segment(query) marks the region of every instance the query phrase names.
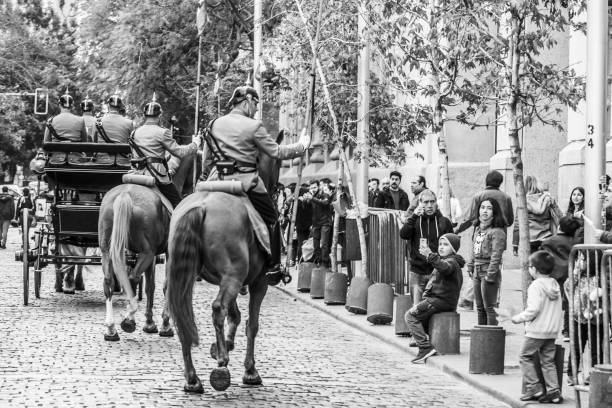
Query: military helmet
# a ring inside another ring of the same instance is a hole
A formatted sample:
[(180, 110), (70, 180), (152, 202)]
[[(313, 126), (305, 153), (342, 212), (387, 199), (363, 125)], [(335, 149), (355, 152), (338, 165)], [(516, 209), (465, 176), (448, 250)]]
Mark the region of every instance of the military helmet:
[(254, 100), (255, 102), (259, 102), (259, 97), (257, 91), (253, 87), (249, 86), (240, 86), (235, 89), (229, 101), (228, 102), (228, 106), (233, 106), (238, 104), (246, 100)]
[(90, 99), (88, 95), (87, 95), (80, 105), (83, 112), (89, 112), (93, 111), (94, 107), (94, 104), (92, 100)]
[(108, 98), (107, 102), (108, 106), (113, 108), (120, 109), (123, 105), (123, 104), (122, 100), (117, 93), (114, 94)]
[(162, 111), (162, 107), (161, 106), (157, 101), (156, 93), (154, 91), (151, 101), (145, 105), (143, 110), (144, 116), (155, 117), (161, 115)]
[(73, 98), (68, 92), (68, 88), (66, 88), (66, 90), (64, 94), (60, 96), (58, 101), (59, 101), (60, 106), (64, 108), (68, 108), (68, 109), (72, 107), (74, 103), (74, 99)]

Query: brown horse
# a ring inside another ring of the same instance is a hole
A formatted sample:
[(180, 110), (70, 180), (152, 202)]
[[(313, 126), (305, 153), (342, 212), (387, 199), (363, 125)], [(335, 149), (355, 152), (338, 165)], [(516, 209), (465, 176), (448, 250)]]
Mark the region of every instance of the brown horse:
[[(191, 348), (199, 342), (198, 332), (195, 324), (192, 301), (193, 287), (197, 275), (208, 282), (219, 286), (219, 292), (212, 305), (216, 342), (211, 345), (211, 356), (217, 360), (218, 367), (213, 370), (209, 380), (216, 390), (225, 390), (230, 384), (230, 375), (227, 367), (229, 360), (228, 352), (233, 350), (235, 335), (241, 318), (236, 299), (242, 285), (248, 285), (250, 294), (249, 303), (249, 318), (246, 324), (247, 346), (243, 383), (249, 385), (260, 385), (262, 380), (255, 366), (254, 350), (255, 340), (258, 331), (260, 307), (267, 290), (265, 253), (260, 249), (245, 207), (239, 197), (221, 192), (206, 193), (196, 192), (185, 199), (176, 209), (172, 217), (170, 229), (166, 285), (166, 300), (180, 339), (184, 361), (186, 382), (184, 389), (188, 392), (203, 392), (203, 387), (195, 371), (191, 355)], [(261, 155), (259, 167), (261, 176), (269, 192), (274, 187), (279, 175), (280, 161)], [(226, 319), (229, 327), (225, 337), (224, 324)]]

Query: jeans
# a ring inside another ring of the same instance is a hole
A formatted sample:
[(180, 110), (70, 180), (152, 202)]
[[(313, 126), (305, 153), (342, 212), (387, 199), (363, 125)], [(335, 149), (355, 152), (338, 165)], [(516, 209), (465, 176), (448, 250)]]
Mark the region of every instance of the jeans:
[(448, 310), (448, 308), (441, 307), (434, 299), (427, 298), (414, 305), (417, 310), (412, 313), (409, 311), (405, 313), (404, 318), (410, 332), (417, 345), (420, 349), (431, 347), (429, 336), (427, 335), (429, 320), (433, 314)]
[(431, 275), (432, 274), (420, 274), (410, 271), (409, 274), (409, 284), (410, 294), (412, 298), (414, 304), (421, 302), (423, 293)]
[(481, 266), (475, 266), (473, 277), (474, 297), (477, 311), (478, 325), (498, 325), (497, 314), (494, 308), (497, 303), (500, 282), (499, 275), (495, 282), (489, 282), (485, 280), (487, 265), (483, 265)]
[(1, 220), (0, 223), (0, 245), (2, 246), (6, 246), (7, 239), (9, 227), (10, 227), (10, 220)]
[(546, 387), (546, 392), (549, 393), (559, 390), (558, 377), (555, 362), (555, 351), (556, 353), (555, 339), (539, 339), (526, 337), (520, 354), (520, 365), (527, 393), (536, 393), (544, 391), (538, 377), (534, 363), (537, 353), (539, 352), (540, 363)]
[(314, 249), (314, 259), (316, 262), (320, 262), (324, 265), (329, 267), (331, 265), (330, 256), (331, 249), (332, 227), (328, 225), (324, 225), (316, 227), (314, 225), (312, 228), (313, 245)]

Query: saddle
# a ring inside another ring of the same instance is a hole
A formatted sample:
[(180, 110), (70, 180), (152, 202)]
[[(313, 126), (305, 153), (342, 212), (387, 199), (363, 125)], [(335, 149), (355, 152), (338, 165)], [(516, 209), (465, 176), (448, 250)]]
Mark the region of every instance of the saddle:
[(171, 216), (174, 209), (170, 202), (161, 192), (156, 186), (156, 181), (154, 177), (148, 175), (132, 174), (129, 173), (122, 176), (122, 182), (125, 184), (134, 184), (144, 186), (149, 188), (161, 199), (162, 203), (169, 213)]
[(255, 208), (246, 194), (243, 183), (237, 180), (215, 180), (213, 181), (202, 181), (196, 184), (196, 191), (205, 193), (216, 192), (220, 192), (230, 194), (239, 198), (245, 207), (254, 232), (258, 242), (264, 251), (269, 255), (271, 254), (270, 239), (268, 228), (266, 224), (258, 212)]

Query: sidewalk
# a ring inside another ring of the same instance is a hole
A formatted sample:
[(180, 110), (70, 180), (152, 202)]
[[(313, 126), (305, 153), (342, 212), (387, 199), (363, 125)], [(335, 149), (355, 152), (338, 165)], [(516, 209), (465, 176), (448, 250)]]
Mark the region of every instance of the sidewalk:
[[(524, 337), (523, 325), (512, 324), (509, 319), (509, 311), (520, 307), (522, 300), (520, 289), (520, 270), (505, 270), (499, 313), (500, 325), (506, 329), (504, 375), (471, 374), (468, 372), (470, 343), (469, 331), (476, 323), (476, 312), (458, 309), (461, 319), (460, 355), (451, 355), (435, 356), (428, 359), (427, 364), (434, 366), (449, 374), (462, 380), (513, 407), (540, 407), (545, 406), (537, 402), (525, 403), (519, 400), (521, 393), (521, 375), (518, 358)], [(276, 287), (281, 291), (355, 328), (371, 335), (410, 354), (405, 361), (410, 364), (411, 356), (416, 356), (418, 349), (409, 347), (410, 337), (395, 336), (395, 321), (388, 325), (374, 325), (367, 321), (366, 315), (356, 315), (348, 312), (344, 306), (327, 306), (322, 299), (312, 299), (308, 293), (297, 292), (297, 269), (292, 267), (291, 272), (293, 279), (289, 285)], [(565, 407), (575, 407), (575, 395), (573, 387), (567, 387), (567, 376), (565, 372), (562, 387), (564, 403), (556, 406)], [(588, 394), (581, 393), (581, 401), (584, 406), (588, 405)], [(566, 362), (569, 349), (569, 343), (563, 343), (566, 350)]]

